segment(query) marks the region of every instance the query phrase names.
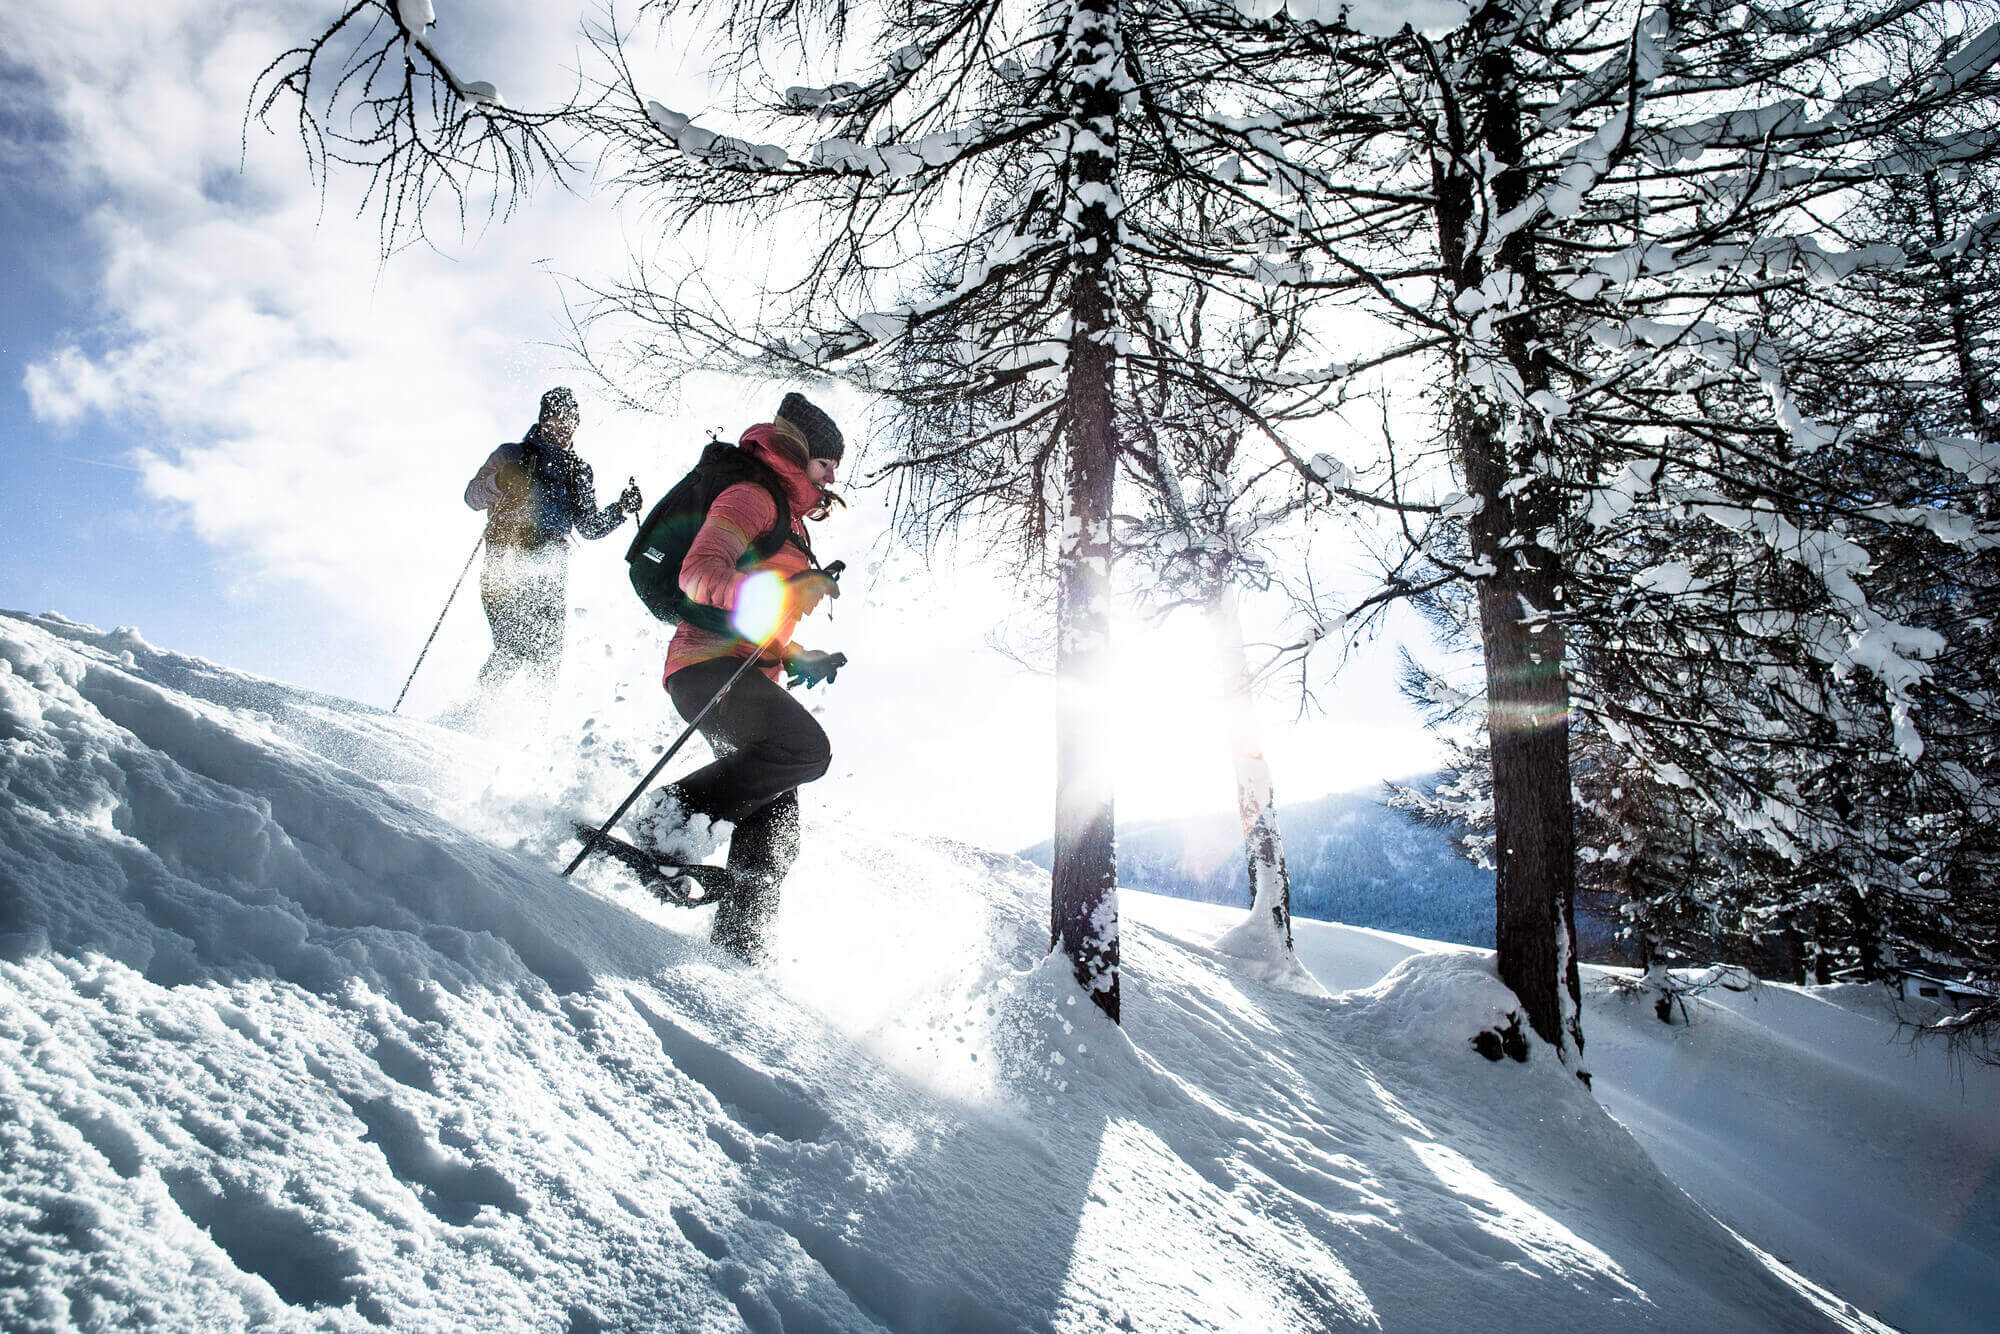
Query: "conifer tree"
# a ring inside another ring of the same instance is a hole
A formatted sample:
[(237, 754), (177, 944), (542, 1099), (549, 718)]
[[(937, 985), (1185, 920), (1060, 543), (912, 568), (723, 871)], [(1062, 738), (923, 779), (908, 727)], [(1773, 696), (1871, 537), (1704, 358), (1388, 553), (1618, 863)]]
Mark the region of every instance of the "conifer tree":
[(1428, 287), (1391, 287), (1373, 306), (1406, 333), (1398, 355), (1443, 366), (1442, 433), (1460, 490), (1414, 540), (1434, 569), (1473, 583), (1485, 666), (1499, 905), (1499, 965), (1537, 1033), (1567, 1049), (1579, 1041), (1573, 922), (1577, 825), (1568, 734), (1575, 709), (1664, 783), (1792, 856), (1812, 802), (1803, 752), (1813, 745), (1918, 747), (1912, 704), (1938, 633), (1869, 598), (1870, 542), (1939, 523), (1809, 466), (1842, 435), (1802, 406), (1797, 357), (1771, 313), (1899, 256), (1885, 238), (1850, 245), (1820, 219), (1858, 184), (1990, 158), (2000, 140), (1989, 127), (1940, 129), (1940, 117), (1991, 103), (2000, 29), (1964, 26), (1947, 5), (1847, 3), (1794, 8), (1578, 1), (1549, 7), (1491, 0), (1450, 35), (1335, 44), (1348, 69), (1373, 61), (1392, 124), (1369, 138), (1372, 170), (1360, 198), (1408, 200), (1397, 252), (1347, 257), (1385, 270), (1428, 248)]

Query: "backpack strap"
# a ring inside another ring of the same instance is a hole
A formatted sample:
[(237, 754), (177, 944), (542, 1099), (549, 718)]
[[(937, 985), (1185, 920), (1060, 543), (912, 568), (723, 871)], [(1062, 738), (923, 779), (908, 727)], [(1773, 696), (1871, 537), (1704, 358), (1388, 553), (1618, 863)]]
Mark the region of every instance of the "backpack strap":
[(758, 561), (767, 560), (778, 551), (792, 534), (792, 519), (790, 502), (782, 479), (769, 464), (734, 445), (740, 456), (739, 466), (747, 475), (740, 480), (752, 482), (762, 487), (772, 498), (776, 511), (773, 526), (755, 540), (746, 551), (746, 557), (754, 552)]

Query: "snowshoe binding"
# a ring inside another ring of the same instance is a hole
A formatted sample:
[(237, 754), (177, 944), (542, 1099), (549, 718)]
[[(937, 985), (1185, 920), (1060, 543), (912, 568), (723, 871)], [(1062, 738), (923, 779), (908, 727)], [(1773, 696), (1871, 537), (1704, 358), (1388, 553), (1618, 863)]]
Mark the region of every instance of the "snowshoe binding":
[[(734, 885), (728, 868), (697, 863), (686, 864), (661, 857), (615, 835), (607, 833), (597, 837), (595, 850), (609, 855), (637, 874), (644, 885), (657, 899), (674, 906), (699, 907), (725, 899)], [(572, 821), (572, 827), (578, 837), (587, 842), (596, 834), (596, 827), (583, 821)]]

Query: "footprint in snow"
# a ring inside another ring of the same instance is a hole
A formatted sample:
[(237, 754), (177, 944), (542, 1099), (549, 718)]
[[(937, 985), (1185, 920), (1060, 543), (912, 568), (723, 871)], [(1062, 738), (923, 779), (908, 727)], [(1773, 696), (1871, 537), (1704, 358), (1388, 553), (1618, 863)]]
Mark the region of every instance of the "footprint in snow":
[(202, 1229), (240, 1271), (262, 1278), (283, 1302), (298, 1308), (330, 1308), (354, 1304), (361, 1315), (378, 1325), (387, 1323), (386, 1316), (359, 1283), (363, 1263), (357, 1252), (336, 1240), (323, 1223), (300, 1210), (279, 1203), (260, 1191), (221, 1175), (213, 1176), (188, 1168), (174, 1168), (160, 1174), (170, 1196), (189, 1221)]
[(831, 1132), (833, 1120), (793, 1081), (756, 1068), (658, 1014), (636, 997), (631, 998), (632, 1005), (656, 1034), (663, 1051), (674, 1066), (707, 1089), (734, 1120), (754, 1133), (798, 1141), (819, 1141)]
[(422, 1204), (442, 1221), (455, 1226), (471, 1225), (481, 1208), (488, 1206), (525, 1216), (529, 1205), (507, 1178), (489, 1165), (467, 1161), (434, 1142), (426, 1134), (414, 1114), (387, 1098), (366, 1098), (344, 1094), (348, 1104), (367, 1129), (365, 1138), (378, 1146), (394, 1175), (414, 1187)]

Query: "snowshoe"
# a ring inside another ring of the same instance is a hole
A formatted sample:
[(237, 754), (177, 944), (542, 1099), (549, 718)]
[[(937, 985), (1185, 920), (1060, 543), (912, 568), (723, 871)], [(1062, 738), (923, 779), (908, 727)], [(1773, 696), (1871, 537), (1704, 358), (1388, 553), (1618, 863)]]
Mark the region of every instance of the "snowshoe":
[[(606, 853), (636, 873), (647, 889), (663, 902), (676, 906), (700, 907), (727, 897), (732, 887), (732, 876), (727, 868), (697, 863), (685, 864), (660, 857), (608, 832), (597, 839), (595, 851)], [(571, 825), (579, 838), (588, 842), (596, 831), (594, 826), (582, 821), (573, 821)]]

